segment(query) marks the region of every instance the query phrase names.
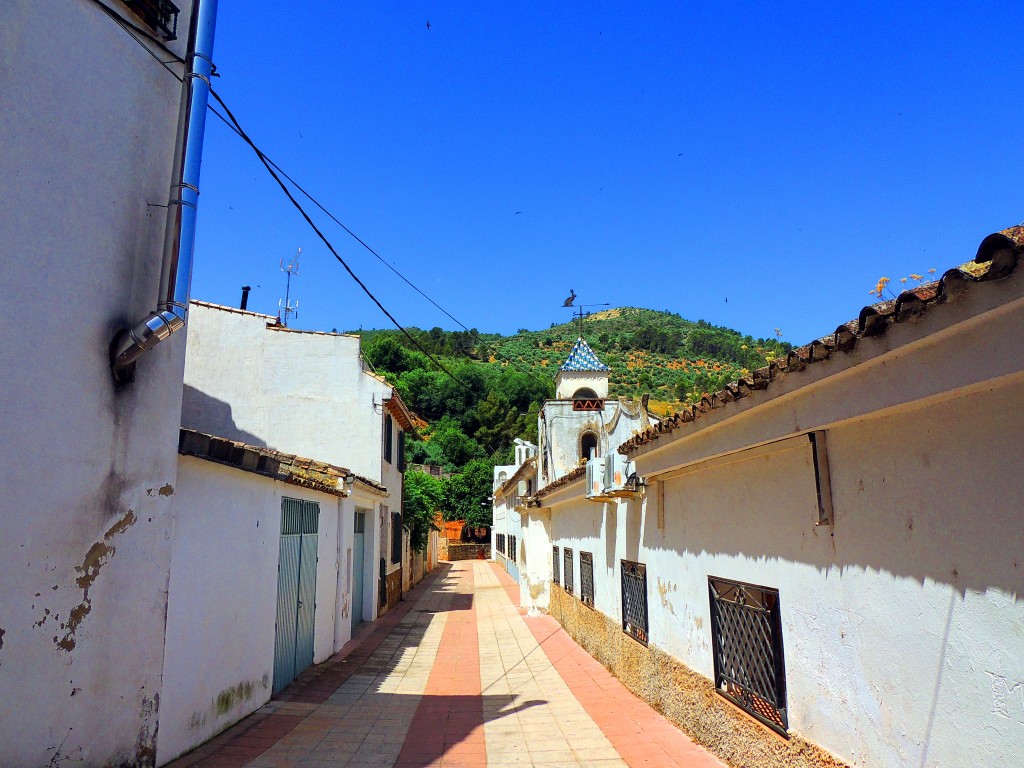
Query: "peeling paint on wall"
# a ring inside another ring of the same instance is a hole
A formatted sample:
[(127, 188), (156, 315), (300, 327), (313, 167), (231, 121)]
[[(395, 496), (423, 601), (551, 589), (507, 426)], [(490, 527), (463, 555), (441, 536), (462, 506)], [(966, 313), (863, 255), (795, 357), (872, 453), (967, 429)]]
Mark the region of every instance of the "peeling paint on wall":
[(656, 582), (658, 591), (662, 606), (664, 608), (673, 615), (675, 615), (674, 609), (669, 599), (669, 594), (674, 591), (678, 591), (678, 586), (666, 580), (663, 580), (659, 577)]
[(159, 495), (163, 497), (168, 497), (174, 494), (174, 487), (169, 483), (157, 488), (149, 488), (146, 492), (148, 496)]
[[(60, 624), (61, 629), (65, 630), (64, 636), (55, 635), (52, 640), (58, 649), (70, 652), (75, 648), (76, 642), (75, 635), (80, 624), (91, 611), (92, 603), (89, 592), (103, 566), (116, 552), (116, 548), (108, 542), (116, 536), (124, 532), (138, 520), (130, 509), (105, 532), (103, 541), (94, 543), (84, 557), (81, 565), (74, 568), (80, 575), (76, 580), (76, 584), (83, 592), (82, 602), (72, 608), (66, 622)], [(42, 626), (49, 613), (48, 608), (36, 626)]]

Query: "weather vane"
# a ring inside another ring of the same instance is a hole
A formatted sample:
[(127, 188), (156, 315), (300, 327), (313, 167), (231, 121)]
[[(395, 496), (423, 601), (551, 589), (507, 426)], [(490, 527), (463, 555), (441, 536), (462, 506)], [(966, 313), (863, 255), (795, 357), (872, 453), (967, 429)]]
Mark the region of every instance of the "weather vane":
[(570, 289), (570, 294), (563, 303), (562, 308), (569, 308), (574, 310), (574, 318), (579, 320), (579, 337), (583, 337), (584, 319), (592, 313), (584, 312), (584, 308), (591, 307), (603, 307), (610, 306), (610, 303), (598, 303), (592, 304), (574, 305), (575, 299), (577, 298), (574, 289)]

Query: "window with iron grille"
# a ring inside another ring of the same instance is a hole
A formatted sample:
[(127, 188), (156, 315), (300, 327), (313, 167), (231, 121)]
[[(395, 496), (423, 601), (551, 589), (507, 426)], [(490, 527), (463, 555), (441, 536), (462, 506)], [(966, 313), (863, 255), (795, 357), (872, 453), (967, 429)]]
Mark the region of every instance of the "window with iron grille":
[(581, 551), (579, 555), (580, 561), (580, 598), (583, 604), (593, 608), (594, 602), (593, 554)]
[(642, 643), (647, 644), (648, 640), (648, 607), (646, 583), (646, 565), (622, 559), (621, 564), (622, 628), (625, 633)]
[(160, 33), (164, 40), (170, 41), (176, 39), (177, 23), (179, 12), (179, 8), (169, 0), (123, 0), (126, 6), (145, 23), (155, 31)]
[(563, 588), (571, 595), (573, 591), (574, 581), (573, 550), (569, 548), (563, 548)]
[(505, 534), (499, 533), (496, 536), (496, 543), (497, 551), (502, 554), (505, 554)]
[(718, 692), (782, 735), (787, 735), (788, 722), (779, 590), (709, 576), (709, 585), (715, 682)]
[(553, 545), (553, 582), (556, 586), (560, 584), (560, 569), (561, 565), (560, 560), (560, 554), (559, 547)]
[(508, 553), (508, 556), (514, 564), (517, 562), (517, 554), (518, 538), (514, 535), (510, 535), (510, 545)]

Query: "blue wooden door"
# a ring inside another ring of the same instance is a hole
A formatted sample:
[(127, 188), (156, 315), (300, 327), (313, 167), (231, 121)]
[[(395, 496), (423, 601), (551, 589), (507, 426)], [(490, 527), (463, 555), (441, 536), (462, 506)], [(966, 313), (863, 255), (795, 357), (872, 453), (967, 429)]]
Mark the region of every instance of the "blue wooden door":
[(353, 551), (352, 582), (352, 599), (351, 622), (353, 630), (363, 621), (363, 594), (365, 557), (364, 557), (366, 514), (366, 510), (357, 510), (355, 513)]
[(315, 502), (287, 498), (283, 498), (281, 533), (279, 552), (277, 608), (275, 643), (273, 692), (277, 693), (313, 662), (313, 650), (319, 505)]

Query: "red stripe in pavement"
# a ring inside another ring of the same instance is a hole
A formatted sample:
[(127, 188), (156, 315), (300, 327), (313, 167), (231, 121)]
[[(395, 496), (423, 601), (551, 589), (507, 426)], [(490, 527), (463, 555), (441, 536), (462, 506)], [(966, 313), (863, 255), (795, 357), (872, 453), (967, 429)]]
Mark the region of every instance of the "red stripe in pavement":
[[(440, 565), (417, 585), (383, 617), (368, 623), (336, 654), (322, 664), (309, 668), (272, 700), (300, 704), (321, 704), (359, 669), (416, 604), (424, 592), (433, 587), (438, 578), (448, 572), (448, 565)], [(288, 709), (289, 704), (284, 704), (281, 710), (273, 712), (258, 710), (207, 742), (169, 764), (166, 768), (190, 768), (195, 765), (204, 768), (240, 768), (269, 749), (286, 736), (312, 712), (313, 708)]]
[[(571, 691), (622, 758), (631, 766), (657, 766), (661, 768), (725, 768), (725, 764), (690, 739), (677, 727), (632, 693), (614, 676), (571, 638), (554, 618), (545, 616), (523, 618), (542, 649)], [(502, 569), (496, 568), (499, 580), (505, 587), (516, 582)]]
[(428, 679), (424, 694), (414, 716), (395, 768), (421, 768), (441, 766), (487, 766), (486, 755), (477, 620), (473, 599), (473, 564), (469, 562), (454, 564), (452, 573), (459, 574), (458, 589), (448, 613), (435, 662)]

